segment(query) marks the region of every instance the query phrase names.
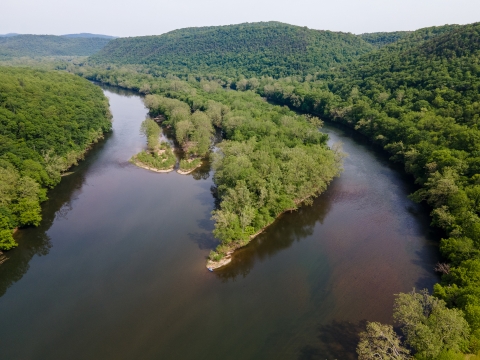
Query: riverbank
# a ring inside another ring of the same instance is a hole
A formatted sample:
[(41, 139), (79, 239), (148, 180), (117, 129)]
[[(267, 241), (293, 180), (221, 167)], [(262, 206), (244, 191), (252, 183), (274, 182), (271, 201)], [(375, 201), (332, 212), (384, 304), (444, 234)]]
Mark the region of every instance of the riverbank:
[(151, 171), (159, 173), (168, 173), (173, 171), (174, 170), (174, 166), (170, 167), (172, 168), (163, 169), (159, 169), (151, 167), (141, 162), (134, 156), (130, 161), (130, 162), (138, 167)]
[[(251, 235), (247, 241), (243, 240), (238, 240), (231, 243), (227, 245), (222, 245), (227, 247), (223, 249), (224, 253), (224, 256), (217, 260), (212, 259), (208, 259), (206, 266), (210, 271), (220, 268), (229, 264), (232, 260), (232, 256), (235, 251), (246, 246), (259, 235), (265, 231), (269, 227), (275, 223), (280, 217), (288, 212), (292, 212), (298, 210), (298, 207), (301, 207), (308, 199), (315, 198), (321, 195), (318, 191), (313, 194), (317, 194), (317, 196), (313, 195), (308, 196), (302, 199), (295, 202), (297, 206), (296, 208), (287, 209), (280, 213), (273, 221), (262, 228), (255, 233)], [(218, 253), (217, 253), (219, 255), (223, 255)]]
[(225, 255), (221, 259), (216, 261), (211, 259), (207, 260), (207, 264), (206, 265), (207, 269), (212, 270), (210, 271), (220, 268), (229, 264), (232, 260), (232, 256), (235, 251), (246, 246), (256, 237), (262, 233), (270, 226), (283, 214), (289, 210), (287, 210), (281, 214), (273, 221), (269, 224), (254, 234), (250, 236), (247, 242), (239, 240), (231, 244), (231, 249), (227, 251)]
[(185, 170), (178, 169), (177, 172), (178, 173), (182, 175), (186, 175), (191, 173), (198, 168), (202, 166), (202, 162), (200, 160), (200, 163), (191, 169)]

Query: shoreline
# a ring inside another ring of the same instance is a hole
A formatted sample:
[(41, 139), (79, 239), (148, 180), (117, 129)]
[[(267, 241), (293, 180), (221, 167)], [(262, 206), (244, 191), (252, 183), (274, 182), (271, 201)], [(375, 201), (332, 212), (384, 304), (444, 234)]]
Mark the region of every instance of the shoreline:
[(248, 242), (244, 243), (244, 244), (239, 240), (232, 242), (231, 248), (227, 252), (225, 256), (221, 260), (216, 261), (209, 259), (207, 261), (206, 266), (209, 271), (213, 271), (229, 264), (232, 260), (232, 256), (235, 251), (246, 246), (259, 235), (264, 232), (267, 228), (273, 224), (283, 215), (288, 212), (292, 212), (297, 210), (307, 199), (311, 197), (316, 198), (321, 195), (321, 193), (316, 196), (312, 195), (308, 196), (297, 202), (297, 208), (286, 209), (282, 212), (270, 223), (265, 226), (255, 233), (250, 236)]
[(223, 258), (217, 261), (212, 260), (208, 258), (206, 266), (208, 270), (212, 271), (220, 268), (229, 264), (232, 260), (232, 256), (235, 251), (246, 246), (259, 235), (263, 233), (267, 228), (273, 224), (283, 215), (288, 212), (296, 211), (298, 209), (287, 209), (281, 213), (270, 223), (265, 226), (255, 233), (250, 236), (248, 242), (244, 243), (239, 240), (233, 242), (231, 247)]
[(202, 162), (193, 168), (189, 170), (182, 170), (178, 169), (177, 172), (178, 173), (182, 175), (186, 175), (189, 174), (195, 170), (203, 165), (203, 162)]
[(131, 162), (138, 167), (151, 171), (159, 173), (168, 173), (173, 171), (174, 170), (174, 166), (173, 166), (169, 169), (160, 169), (152, 168), (140, 162), (134, 158), (133, 159), (132, 157)]

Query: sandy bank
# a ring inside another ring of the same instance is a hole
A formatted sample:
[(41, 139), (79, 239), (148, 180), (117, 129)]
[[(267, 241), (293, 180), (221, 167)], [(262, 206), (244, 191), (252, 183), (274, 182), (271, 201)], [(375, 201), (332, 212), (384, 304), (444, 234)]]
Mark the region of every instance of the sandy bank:
[(192, 172), (198, 168), (202, 166), (202, 163), (199, 164), (193, 168), (188, 170), (182, 170), (178, 169), (177, 172), (178, 173), (182, 175), (186, 175)]
[(173, 171), (174, 167), (174, 166), (168, 169), (158, 169), (147, 166), (147, 165), (140, 162), (135, 159), (132, 159), (132, 163), (137, 166), (141, 168), (149, 170), (154, 172), (161, 173), (167, 173)]

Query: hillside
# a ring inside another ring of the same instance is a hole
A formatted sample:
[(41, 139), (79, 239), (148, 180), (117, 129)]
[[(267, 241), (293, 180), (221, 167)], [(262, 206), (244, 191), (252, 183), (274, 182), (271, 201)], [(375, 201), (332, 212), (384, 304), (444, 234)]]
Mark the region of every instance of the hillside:
[(105, 131), (109, 131), (111, 126), (108, 102), (101, 89), (82, 78), (62, 72), (33, 70), (25, 68), (0, 67), (0, 127), (3, 131), (0, 135), (0, 251), (16, 246), (12, 236), (12, 229), (19, 226), (38, 225), (41, 219), (40, 202), (46, 199), (46, 189), (55, 186), (60, 180), (60, 174), (77, 161), (91, 144), (101, 137)]
[(366, 33), (359, 35), (362, 39), (377, 48), (380, 48), (384, 46), (395, 42), (407, 36), (412, 32), (404, 31), (400, 31), (396, 32), (386, 32)]
[(185, 74), (217, 74), (231, 76), (257, 76), (266, 75), (276, 77), (313, 73), (320, 70), (325, 70), (350, 61), (355, 57), (371, 51), (374, 47), (355, 35), (328, 31), (321, 31), (275, 22), (265, 22), (213, 27), (191, 28), (176, 30), (162, 35), (115, 39), (99, 52), (89, 59), (90, 64), (141, 64), (156, 68), (164, 73)]
[(93, 37), (89, 38), (83, 37), (77, 37), (71, 38), (62, 36), (46, 35), (18, 35), (10, 36), (0, 37), (0, 60), (8, 59), (18, 57), (31, 57), (54, 56), (89, 56), (101, 50), (110, 40), (109, 38), (103, 38)]

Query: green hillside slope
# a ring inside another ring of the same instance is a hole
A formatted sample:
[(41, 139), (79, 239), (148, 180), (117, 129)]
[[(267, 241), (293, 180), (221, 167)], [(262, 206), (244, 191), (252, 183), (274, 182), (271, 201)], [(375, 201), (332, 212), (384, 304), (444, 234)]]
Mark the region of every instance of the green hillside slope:
[(384, 46), (395, 42), (407, 36), (412, 32), (406, 31), (399, 31), (397, 32), (386, 32), (366, 33), (359, 35), (363, 40), (369, 43), (377, 48), (380, 48)]
[(276, 77), (310, 73), (331, 68), (341, 63), (349, 62), (355, 57), (372, 50), (373, 46), (367, 43), (357, 36), (352, 34), (316, 30), (275, 22), (250, 23), (226, 26), (180, 29), (162, 35), (114, 39), (97, 54), (90, 58), (91, 64), (142, 64), (157, 68), (165, 73), (182, 74), (218, 74), (232, 76), (255, 76), (266, 75)]
[(3, 60), (18, 57), (64, 56), (89, 56), (101, 50), (111, 39), (105, 38), (99, 38), (95, 37), (89, 38), (80, 37), (74, 38), (50, 35), (19, 35), (8, 37), (0, 37), (0, 60)]
[(0, 247), (1, 251), (15, 246), (12, 236), (12, 229), (19, 226), (38, 225), (41, 219), (40, 202), (46, 199), (46, 189), (55, 186), (60, 180), (60, 175), (80, 158), (89, 146), (111, 128), (110, 115), (108, 101), (99, 88), (86, 80), (70, 74), (52, 71), (42, 71), (23, 68), (0, 67)]

